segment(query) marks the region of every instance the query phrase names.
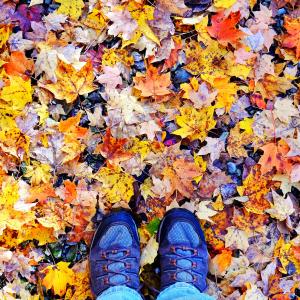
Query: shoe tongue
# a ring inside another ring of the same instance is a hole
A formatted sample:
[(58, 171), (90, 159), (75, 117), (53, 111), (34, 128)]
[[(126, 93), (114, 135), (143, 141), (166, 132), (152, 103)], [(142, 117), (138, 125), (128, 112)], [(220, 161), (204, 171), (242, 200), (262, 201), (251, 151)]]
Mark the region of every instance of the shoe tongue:
[[(192, 281), (193, 278), (191, 274), (187, 272), (183, 271), (179, 271), (178, 273), (177, 271), (177, 280), (186, 282)], [(187, 268), (191, 270), (192, 264), (193, 263), (189, 260), (184, 258), (179, 258), (178, 256), (177, 261), (177, 266), (181, 268)], [(192, 251), (190, 250), (176, 249), (176, 253), (185, 256), (190, 256), (192, 253)]]

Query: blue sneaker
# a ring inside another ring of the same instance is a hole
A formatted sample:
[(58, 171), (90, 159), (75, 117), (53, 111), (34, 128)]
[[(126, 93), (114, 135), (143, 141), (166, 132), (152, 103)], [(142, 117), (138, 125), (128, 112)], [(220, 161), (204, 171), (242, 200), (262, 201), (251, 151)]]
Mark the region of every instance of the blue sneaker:
[(124, 285), (133, 289), (137, 290), (140, 284), (139, 277), (140, 247), (138, 233), (136, 225), (131, 215), (125, 211), (119, 211), (104, 217), (95, 234), (92, 243), (90, 253), (90, 274), (91, 288), (94, 294), (97, 296), (105, 290), (113, 286)]
[(204, 235), (198, 220), (193, 213), (185, 209), (175, 208), (167, 212), (160, 225), (158, 236), (161, 271), (161, 288), (162, 290), (177, 282), (184, 282), (192, 284), (202, 292), (207, 288), (206, 280), (208, 269), (208, 253)]

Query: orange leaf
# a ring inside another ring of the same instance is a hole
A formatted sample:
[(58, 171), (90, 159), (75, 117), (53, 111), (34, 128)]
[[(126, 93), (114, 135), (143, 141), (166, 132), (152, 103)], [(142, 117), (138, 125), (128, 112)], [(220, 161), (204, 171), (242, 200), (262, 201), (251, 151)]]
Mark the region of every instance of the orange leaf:
[(64, 192), (65, 196), (64, 200), (68, 203), (70, 203), (74, 200), (76, 199), (77, 195), (76, 185), (72, 182), (69, 180), (65, 180), (64, 183), (64, 188), (65, 186)]
[(11, 53), (10, 59), (4, 66), (5, 72), (9, 75), (22, 77), (23, 80), (28, 80), (31, 73), (33, 72), (34, 68), (34, 62), (31, 60), (27, 59), (24, 53), (20, 51), (16, 51)]
[(264, 153), (261, 158), (260, 157), (259, 163), (261, 166), (261, 170), (262, 174), (265, 174), (269, 172), (275, 167), (278, 172), (281, 173), (286, 174), (284, 173), (290, 174), (292, 168), (292, 164), (289, 160), (289, 159), (284, 156), (289, 152), (289, 148), (286, 143), (282, 140), (280, 140), (277, 144), (273, 143), (270, 143), (260, 148), (264, 151)]
[(236, 28), (236, 26), (240, 19), (240, 12), (231, 12), (227, 18), (223, 11), (222, 11), (217, 14), (213, 16), (212, 17), (212, 26), (206, 28), (208, 32), (212, 37), (217, 39), (221, 45), (226, 46), (229, 44), (237, 44), (238, 40), (242, 37), (243, 37), (244, 33)]
[(217, 275), (219, 275), (226, 271), (229, 267), (231, 263), (232, 259), (232, 251), (230, 250), (225, 249), (223, 250), (222, 250), (221, 254), (216, 255), (212, 260), (213, 267), (212, 265), (213, 270), (211, 271)]
[(48, 198), (49, 197), (56, 197), (55, 191), (50, 183), (44, 183), (46, 184), (41, 184), (37, 186), (31, 187), (30, 192), (30, 194), (28, 198), (26, 198), (26, 202), (29, 203), (33, 202), (37, 200), (40, 202), (45, 202)]
[(87, 128), (81, 127), (78, 125), (80, 121), (81, 117), (81, 113), (80, 113), (75, 116), (67, 119), (62, 121), (61, 120), (58, 126), (60, 132), (67, 133), (69, 133), (73, 135), (78, 138), (84, 137), (87, 131)]
[(143, 75), (138, 75), (134, 78), (135, 88), (141, 91), (141, 96), (145, 97), (154, 96), (162, 96), (170, 94), (170, 90), (168, 88), (171, 83), (170, 77), (170, 73), (159, 75), (158, 69), (154, 67), (150, 64), (147, 70), (146, 75), (142, 74)]
[(95, 150), (96, 155), (97, 154), (101, 153), (100, 154), (107, 159), (108, 163), (112, 165), (117, 165), (119, 162), (127, 160), (133, 156), (133, 154), (124, 149), (124, 146), (128, 139), (124, 138), (120, 139), (116, 139), (112, 137), (110, 128), (108, 128), (105, 135), (103, 139), (103, 143), (98, 145)]
[(300, 25), (300, 18), (294, 19), (287, 16), (284, 21), (284, 27), (286, 28), (287, 32), (288, 33), (284, 35), (282, 46), (291, 49), (295, 48), (296, 52), (296, 58), (299, 59), (300, 57), (300, 29), (299, 31)]

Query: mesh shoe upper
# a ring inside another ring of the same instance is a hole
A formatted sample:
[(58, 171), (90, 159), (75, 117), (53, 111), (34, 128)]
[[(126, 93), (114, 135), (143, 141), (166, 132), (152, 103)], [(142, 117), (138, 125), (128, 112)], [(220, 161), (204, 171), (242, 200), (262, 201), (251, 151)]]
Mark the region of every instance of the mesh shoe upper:
[(160, 226), (158, 237), (160, 245), (159, 249), (161, 269), (161, 288), (163, 289), (177, 282), (186, 282), (192, 284), (202, 292), (206, 289), (206, 278), (208, 270), (208, 257), (207, 248), (203, 232), (196, 217), (190, 212), (184, 209), (171, 209), (165, 216)]
[(116, 212), (105, 217), (96, 232), (91, 246), (90, 257), (90, 266), (91, 288), (95, 295), (98, 295), (106, 289), (112, 286), (120, 285), (124, 285), (137, 290), (139, 286), (139, 272), (140, 250), (138, 234), (136, 226), (130, 214), (124, 211)]

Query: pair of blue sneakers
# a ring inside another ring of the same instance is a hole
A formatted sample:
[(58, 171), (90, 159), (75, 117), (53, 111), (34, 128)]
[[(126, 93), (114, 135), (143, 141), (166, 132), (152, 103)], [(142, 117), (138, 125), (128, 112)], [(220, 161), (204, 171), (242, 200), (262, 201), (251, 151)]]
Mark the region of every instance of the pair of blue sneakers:
[[(139, 288), (140, 283), (139, 277), (140, 246), (138, 233), (136, 225), (131, 215), (125, 211), (120, 211), (111, 214), (105, 217), (96, 232), (91, 246), (90, 257), (90, 268), (91, 286), (93, 293), (97, 296), (110, 287), (124, 285), (135, 290)], [(202, 292), (206, 289), (206, 277), (208, 270), (208, 257), (207, 248), (203, 232), (196, 217), (186, 209), (176, 208), (167, 212), (160, 225), (158, 233), (159, 252), (161, 271), (161, 290), (162, 290), (177, 282), (184, 282), (192, 284)]]

